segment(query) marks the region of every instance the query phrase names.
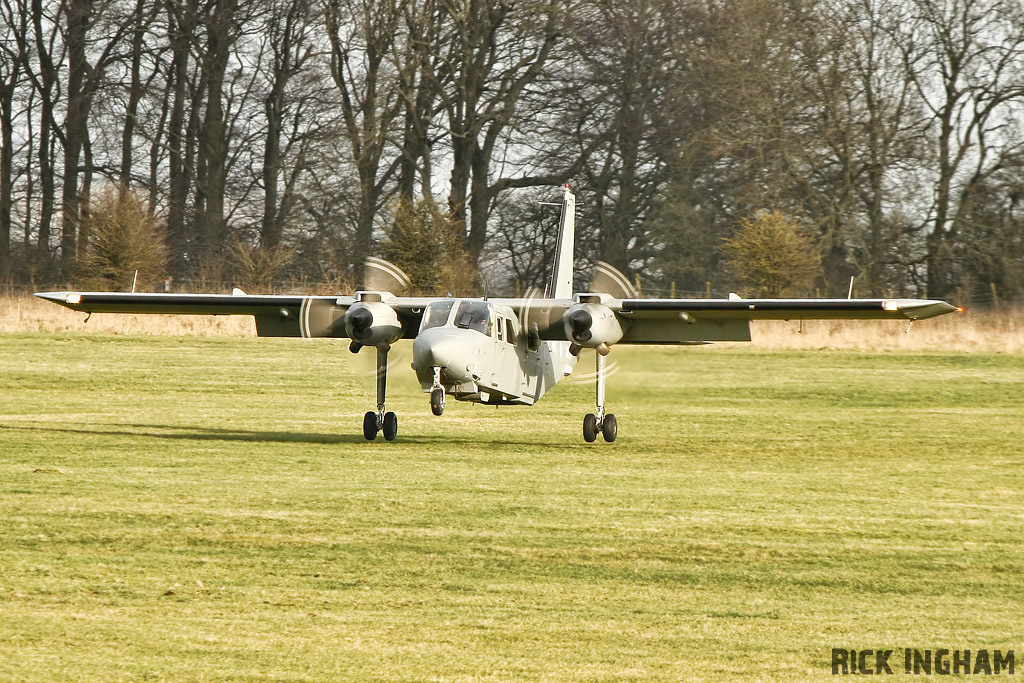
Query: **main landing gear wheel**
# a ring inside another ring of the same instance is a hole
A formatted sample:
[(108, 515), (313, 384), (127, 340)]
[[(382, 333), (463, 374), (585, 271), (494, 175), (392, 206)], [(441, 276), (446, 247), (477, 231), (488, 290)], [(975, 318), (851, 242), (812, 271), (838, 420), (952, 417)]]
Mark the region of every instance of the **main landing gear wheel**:
[(610, 443), (615, 441), (617, 434), (617, 421), (614, 414), (605, 415), (601, 423), (601, 432), (605, 441)]
[(605, 415), (600, 421), (595, 414), (589, 413), (584, 417), (583, 426), (583, 438), (588, 443), (593, 443), (597, 438), (599, 432), (605, 441), (610, 443), (615, 441), (617, 434), (617, 422), (616, 417), (612, 414)]
[(597, 437), (598, 425), (596, 416), (593, 414), (588, 414), (584, 416), (583, 427), (583, 438), (587, 443), (591, 443), (595, 441)]
[(374, 440), (379, 432), (382, 432), (384, 437), (388, 441), (392, 441), (396, 438), (398, 429), (398, 422), (397, 415), (393, 412), (386, 412), (382, 419), (377, 412), (369, 411), (364, 414), (363, 425), (363, 433), (365, 438), (370, 441)]
[(388, 412), (383, 416), (382, 430), (384, 438), (388, 441), (393, 441), (397, 435), (398, 425), (397, 415), (393, 412)]
[(378, 417), (376, 412), (369, 411), (364, 414), (363, 425), (363, 432), (365, 439), (371, 441), (376, 438), (378, 431)]
[(442, 415), (445, 407), (445, 396), (444, 389), (438, 388), (431, 391), (430, 405), (433, 415), (438, 416)]

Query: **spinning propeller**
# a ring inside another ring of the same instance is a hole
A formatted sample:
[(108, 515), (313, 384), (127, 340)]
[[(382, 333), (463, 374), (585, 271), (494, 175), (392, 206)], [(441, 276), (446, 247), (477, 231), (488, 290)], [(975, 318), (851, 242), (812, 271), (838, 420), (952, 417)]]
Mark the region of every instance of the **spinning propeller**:
[(608, 294), (617, 299), (638, 298), (639, 294), (634, 286), (624, 274), (613, 266), (603, 261), (597, 261), (589, 288), (589, 292)]
[(364, 260), (364, 283), (360, 289), (364, 291), (389, 292), (400, 297), (411, 284), (411, 279), (397, 266), (381, 258), (369, 256)]

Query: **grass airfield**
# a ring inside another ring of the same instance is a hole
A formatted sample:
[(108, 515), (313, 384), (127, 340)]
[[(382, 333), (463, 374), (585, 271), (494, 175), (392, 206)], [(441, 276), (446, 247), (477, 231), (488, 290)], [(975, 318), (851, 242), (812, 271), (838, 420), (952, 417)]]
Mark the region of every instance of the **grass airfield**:
[[(1024, 355), (925, 352), (761, 351), (754, 348), (614, 349), (608, 408), (620, 419), (616, 444), (582, 442), (581, 416), (593, 408), (593, 383), (564, 381), (533, 408), (489, 408), (450, 401), (444, 417), (434, 418), (409, 369), (410, 346), (395, 347), (389, 406), (400, 415), (398, 441), (365, 443), (360, 433), (361, 414), (374, 405), (372, 354), (352, 357), (343, 341), (8, 333), (0, 337), (0, 656), (0, 681), (777, 681), (830, 680), (830, 648), (1015, 649), (1024, 661)], [(590, 373), (594, 358), (586, 353), (576, 373)]]

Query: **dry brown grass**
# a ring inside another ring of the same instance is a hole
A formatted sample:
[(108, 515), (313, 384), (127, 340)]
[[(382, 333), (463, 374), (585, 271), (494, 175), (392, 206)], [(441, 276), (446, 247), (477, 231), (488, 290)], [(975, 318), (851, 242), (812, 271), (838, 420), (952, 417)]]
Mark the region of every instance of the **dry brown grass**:
[(752, 340), (759, 348), (798, 349), (845, 349), (869, 351), (935, 351), (1024, 353), (1024, 309), (1007, 309), (1002, 311), (969, 311), (916, 322), (908, 328), (907, 321), (853, 321), (833, 320), (796, 322), (776, 321), (758, 321), (752, 324)]
[[(1000, 312), (969, 311), (915, 323), (908, 332), (906, 322), (890, 321), (807, 321), (803, 322), (757, 321), (752, 326), (752, 339), (757, 347), (769, 349), (843, 349), (888, 351), (909, 350), (1015, 353), (1024, 353), (1024, 309), (1008, 309)], [(207, 316), (96, 314), (85, 324), (85, 315), (30, 296), (0, 296), (0, 332), (56, 332), (253, 337), (256, 326), (250, 316)]]
[(177, 335), (255, 337), (254, 319), (250, 316), (147, 315), (123, 314), (93, 314), (86, 324), (86, 314), (68, 309), (29, 295), (17, 296), (0, 296), (0, 333), (30, 332), (73, 332), (77, 333)]

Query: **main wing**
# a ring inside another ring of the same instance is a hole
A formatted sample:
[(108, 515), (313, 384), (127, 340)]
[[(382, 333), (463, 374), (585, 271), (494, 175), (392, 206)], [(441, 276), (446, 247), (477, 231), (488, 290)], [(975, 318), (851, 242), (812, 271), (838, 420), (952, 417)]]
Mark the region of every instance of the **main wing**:
[(919, 320), (957, 311), (955, 307), (943, 301), (910, 299), (627, 299), (607, 302), (609, 306), (623, 323), (624, 334), (619, 343), (648, 344), (669, 344), (699, 341), (750, 341), (749, 322), (753, 320), (864, 319)]
[[(864, 319), (920, 320), (959, 310), (945, 301), (917, 299), (743, 299), (736, 297), (725, 299), (666, 299), (614, 298), (601, 294), (579, 294), (573, 301), (542, 299), (507, 299), (500, 302), (513, 308), (530, 329), (546, 340), (576, 341), (590, 348), (601, 343), (652, 344), (689, 344), (719, 341), (750, 341), (749, 323), (753, 320)], [(578, 315), (578, 324), (571, 321)]]
[[(579, 341), (580, 330), (574, 331), (568, 319), (578, 310), (588, 311), (588, 333), (596, 318), (599, 322), (584, 346), (593, 346), (600, 343), (653, 344), (688, 344), (719, 341), (750, 341), (749, 321), (761, 319), (790, 320), (813, 319), (882, 319), (921, 320), (958, 310), (944, 301), (913, 299), (614, 299), (602, 294), (580, 294), (574, 300), (537, 298), (491, 300), (512, 308), (519, 317), (524, 334), (533, 333), (543, 340)], [(79, 312), (98, 313), (253, 315), (259, 336), (348, 338), (345, 315), (356, 302), (377, 306), (382, 304), (393, 310), (403, 339), (416, 337), (425, 307), (438, 298), (420, 297), (396, 297), (387, 292), (362, 292), (352, 296), (246, 295), (89, 292), (43, 292), (36, 295)], [(607, 340), (602, 336), (604, 328), (609, 330)]]
[[(95, 313), (179, 314), (212, 315), (252, 315), (255, 319), (258, 337), (327, 337), (348, 338), (344, 318), (349, 308), (358, 301), (354, 296), (247, 295), (93, 292), (43, 292), (35, 295), (80, 312)], [(402, 338), (414, 338), (419, 328), (423, 307), (434, 299), (411, 297), (393, 297), (388, 292), (372, 293), (374, 298), (390, 306), (395, 312), (402, 329)]]

